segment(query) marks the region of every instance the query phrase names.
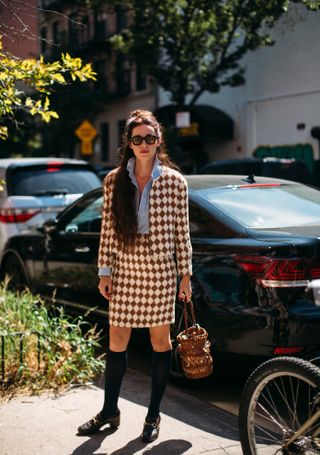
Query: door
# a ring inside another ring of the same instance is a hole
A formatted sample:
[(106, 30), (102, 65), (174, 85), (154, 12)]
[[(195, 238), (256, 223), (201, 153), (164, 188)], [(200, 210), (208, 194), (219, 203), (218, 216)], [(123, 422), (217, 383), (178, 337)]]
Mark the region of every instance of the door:
[(46, 296), (52, 296), (58, 303), (62, 303), (75, 311), (84, 313), (91, 311), (102, 316), (106, 316), (107, 301), (103, 299), (98, 291), (97, 260), (100, 234), (102, 198), (101, 193), (95, 193), (80, 201), (71, 211), (67, 211), (65, 215), (61, 217), (56, 227), (46, 234), (46, 254), (35, 263), (38, 286)]

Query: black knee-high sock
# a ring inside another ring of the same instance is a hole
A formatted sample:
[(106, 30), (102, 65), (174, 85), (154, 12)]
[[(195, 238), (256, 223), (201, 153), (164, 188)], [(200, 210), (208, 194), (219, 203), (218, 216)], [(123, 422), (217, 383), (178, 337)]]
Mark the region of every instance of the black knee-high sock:
[(113, 416), (117, 411), (117, 407), (120, 391), (122, 380), (126, 370), (127, 364), (127, 351), (119, 352), (114, 352), (109, 349), (106, 360), (105, 381), (105, 393), (104, 404), (101, 413), (102, 417), (105, 418)]
[(172, 360), (172, 350), (162, 352), (157, 352), (153, 351), (152, 361), (151, 390), (151, 397), (147, 417), (152, 419), (157, 418), (159, 414), (160, 404), (168, 381), (170, 368)]

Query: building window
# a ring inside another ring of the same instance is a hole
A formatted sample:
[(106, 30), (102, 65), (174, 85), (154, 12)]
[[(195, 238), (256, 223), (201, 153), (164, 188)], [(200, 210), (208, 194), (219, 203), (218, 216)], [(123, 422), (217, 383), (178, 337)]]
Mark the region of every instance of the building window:
[(89, 17), (87, 16), (85, 16), (82, 18), (80, 31), (81, 37), (81, 43), (87, 43), (89, 40), (90, 42), (90, 24)]
[(95, 38), (98, 41), (104, 41), (107, 37), (107, 24), (105, 19), (101, 19), (96, 21)]
[(97, 74), (95, 83), (95, 89), (100, 92), (102, 93), (106, 93), (107, 91), (106, 76), (106, 61), (104, 60), (99, 60), (94, 63), (94, 70)]
[(123, 29), (127, 27), (127, 19), (126, 10), (122, 7), (118, 7), (116, 11), (116, 20), (117, 32), (119, 32), (123, 30)]
[(44, 27), (43, 26), (40, 30), (40, 48), (41, 54), (44, 54), (46, 52), (47, 46), (47, 29)]
[(142, 69), (141, 64), (140, 66), (137, 62), (136, 69), (136, 89), (137, 91), (141, 91), (146, 90), (147, 86), (147, 79), (145, 71)]
[(123, 134), (125, 129), (126, 124), (126, 120), (123, 119), (118, 121), (118, 136), (119, 140), (118, 141), (119, 145), (121, 145), (122, 139)]
[(131, 90), (131, 85), (130, 70), (125, 67), (126, 60), (124, 55), (120, 54), (117, 58), (116, 63), (116, 76), (117, 92), (118, 96), (124, 96), (129, 94)]
[(58, 21), (54, 21), (52, 24), (52, 28), (51, 30), (52, 36), (52, 40), (54, 44), (61, 44), (60, 42), (59, 23)]
[(73, 13), (68, 16), (68, 33), (69, 45), (72, 46), (76, 46), (78, 43), (78, 35), (77, 18), (77, 14), (75, 13)]
[(109, 123), (105, 122), (106, 123), (101, 123), (101, 161), (108, 161), (109, 159)]

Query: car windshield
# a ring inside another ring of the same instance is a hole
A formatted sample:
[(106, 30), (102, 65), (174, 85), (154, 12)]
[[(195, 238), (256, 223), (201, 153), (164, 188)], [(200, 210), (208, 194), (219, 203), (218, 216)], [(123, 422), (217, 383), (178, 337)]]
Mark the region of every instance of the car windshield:
[(275, 228), (288, 226), (320, 225), (320, 191), (310, 187), (301, 185), (287, 185), (265, 186), (257, 186), (233, 187), (221, 189), (215, 188), (205, 189), (199, 190), (199, 193), (213, 205), (226, 214), (239, 222), (243, 225), (249, 228)]
[(102, 205), (103, 201), (103, 197), (102, 196), (95, 199), (79, 213), (73, 218), (69, 220), (68, 224), (65, 228), (66, 232), (99, 232), (101, 228)]
[(72, 167), (34, 167), (30, 168), (17, 168), (12, 172), (11, 183), (11, 194), (29, 196), (51, 196), (69, 194), (82, 194), (101, 186), (101, 182), (97, 175), (89, 169)]

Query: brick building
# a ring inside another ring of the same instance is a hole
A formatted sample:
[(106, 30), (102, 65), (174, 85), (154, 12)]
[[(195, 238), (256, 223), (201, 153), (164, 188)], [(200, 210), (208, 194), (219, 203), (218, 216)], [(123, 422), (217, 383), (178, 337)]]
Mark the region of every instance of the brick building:
[(10, 0), (9, 2), (0, 2), (0, 35), (2, 35), (2, 43), (5, 50), (20, 58), (34, 58), (38, 56), (38, 48), (39, 44), (38, 39), (38, 0), (24, 0), (23, 2), (16, 0)]

